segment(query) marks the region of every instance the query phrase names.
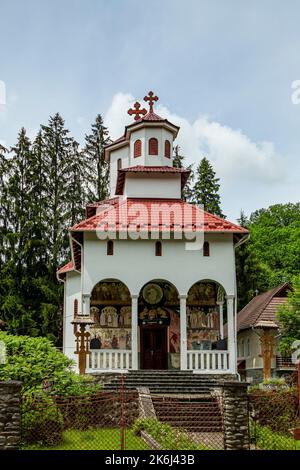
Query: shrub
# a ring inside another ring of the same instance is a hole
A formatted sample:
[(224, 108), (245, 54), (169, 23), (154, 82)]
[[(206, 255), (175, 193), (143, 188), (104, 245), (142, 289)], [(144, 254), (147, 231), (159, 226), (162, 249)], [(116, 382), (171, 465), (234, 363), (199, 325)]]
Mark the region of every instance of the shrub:
[(297, 446), (296, 442), (292, 436), (291, 437), (278, 433), (274, 432), (270, 427), (266, 426), (262, 426), (258, 423), (255, 425), (251, 419), (250, 424), (250, 435), (251, 439), (255, 442), (257, 447), (263, 450), (294, 450)]
[(39, 446), (50, 446), (59, 444), (62, 440), (63, 424), (63, 417), (51, 396), (44, 394), (42, 396), (33, 398), (33, 397), (29, 395), (24, 397), (22, 404), (22, 440), (24, 445), (35, 444)]
[(73, 370), (74, 362), (55, 348), (50, 340), (42, 337), (14, 336), (0, 331), (0, 340), (4, 341), (6, 348), (6, 363), (0, 366), (0, 380), (20, 380), (23, 384), (23, 392), (30, 392), (34, 393), (42, 391), (43, 380), (48, 379), (50, 384), (49, 393), (58, 395), (76, 395), (89, 394), (99, 390), (100, 386), (91, 382), (94, 380), (90, 377), (77, 375)]
[(145, 430), (150, 436), (160, 444), (163, 449), (168, 450), (209, 450), (204, 444), (197, 444), (192, 441), (185, 432), (175, 429), (171, 426), (169, 424), (163, 423), (158, 420), (154, 418), (139, 418), (134, 422), (132, 429), (135, 434), (139, 434), (141, 430)]

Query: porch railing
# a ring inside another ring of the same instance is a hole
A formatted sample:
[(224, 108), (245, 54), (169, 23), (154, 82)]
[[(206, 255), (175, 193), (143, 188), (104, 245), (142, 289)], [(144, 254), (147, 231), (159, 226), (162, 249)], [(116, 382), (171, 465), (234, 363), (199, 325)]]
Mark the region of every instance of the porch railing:
[(90, 370), (99, 370), (114, 371), (132, 369), (132, 356), (130, 350), (94, 350), (96, 349), (90, 351), (90, 355), (87, 361), (88, 362), (87, 367)]
[(187, 351), (187, 369), (190, 370), (199, 371), (207, 373), (223, 373), (229, 371), (229, 352), (226, 350), (196, 350), (191, 351)]

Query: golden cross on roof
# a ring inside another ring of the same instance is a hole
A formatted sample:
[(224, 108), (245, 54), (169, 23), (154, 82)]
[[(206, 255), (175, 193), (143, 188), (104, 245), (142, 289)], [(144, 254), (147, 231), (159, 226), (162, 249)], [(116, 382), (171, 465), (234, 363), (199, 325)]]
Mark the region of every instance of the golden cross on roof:
[(140, 118), (139, 114), (143, 115), (147, 114), (147, 110), (145, 108), (141, 109), (140, 110), (141, 105), (139, 102), (135, 102), (134, 106), (132, 106), (136, 109), (133, 109), (131, 108), (127, 111), (129, 115), (135, 115), (134, 118), (134, 120), (138, 121)]
[(158, 96), (155, 96), (153, 92), (151, 91), (149, 91), (148, 96), (147, 94), (144, 98), (144, 101), (149, 101), (149, 112), (152, 113), (153, 113), (153, 105), (154, 101), (158, 101)]

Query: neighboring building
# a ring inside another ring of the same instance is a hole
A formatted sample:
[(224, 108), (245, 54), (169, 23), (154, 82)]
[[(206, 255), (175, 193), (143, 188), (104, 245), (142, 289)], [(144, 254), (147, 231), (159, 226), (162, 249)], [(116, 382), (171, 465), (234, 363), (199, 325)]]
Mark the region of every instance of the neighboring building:
[[(67, 356), (76, 359), (73, 319), (83, 320), (91, 317), (95, 324), (91, 327), (90, 356), (86, 367), (91, 371), (116, 371), (132, 369), (163, 369), (192, 370), (201, 373), (236, 374), (236, 311), (235, 248), (249, 238), (247, 230), (222, 218), (210, 214), (182, 200), (181, 194), (189, 175), (189, 170), (173, 167), (172, 148), (179, 128), (153, 112), (153, 94), (149, 92), (150, 111), (142, 110), (137, 102), (129, 113), (135, 115), (135, 122), (125, 127), (124, 135), (106, 147), (106, 158), (110, 165), (110, 199), (90, 204), (86, 209), (86, 219), (69, 229), (72, 260), (58, 271), (58, 278), (65, 283), (63, 351)], [(227, 346), (224, 340), (223, 328), (224, 320), (229, 324)], [(197, 242), (190, 240), (191, 235), (197, 235)]]
[(280, 376), (288, 374), (295, 369), (290, 358), (285, 358), (281, 357), (278, 351), (278, 345), (280, 337), (279, 327), (276, 315), (278, 307), (286, 303), (288, 293), (292, 288), (287, 282), (281, 285), (255, 297), (237, 314), (237, 345), (238, 371), (241, 376), (253, 380), (253, 384), (260, 382), (265, 378), (272, 376)]

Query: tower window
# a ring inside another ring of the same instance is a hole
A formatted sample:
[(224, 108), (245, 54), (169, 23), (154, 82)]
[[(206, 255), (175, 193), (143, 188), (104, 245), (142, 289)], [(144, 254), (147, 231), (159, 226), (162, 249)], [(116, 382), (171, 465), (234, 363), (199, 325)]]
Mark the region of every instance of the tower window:
[(114, 249), (114, 244), (112, 240), (108, 240), (107, 243), (107, 255), (113, 255)]
[(122, 167), (122, 160), (120, 157), (117, 161), (117, 167), (119, 171)]
[(142, 150), (142, 143), (140, 139), (139, 139), (135, 141), (134, 146), (134, 158), (139, 157), (141, 156)]
[(149, 155), (158, 155), (158, 140), (155, 138), (150, 138), (149, 141)]
[(210, 256), (210, 247), (209, 242), (205, 241), (203, 245), (203, 256)]
[(161, 241), (157, 241), (155, 244), (155, 256), (162, 256), (162, 243)]
[(171, 154), (171, 145), (169, 140), (165, 140), (165, 150), (164, 154), (166, 158), (170, 158)]

